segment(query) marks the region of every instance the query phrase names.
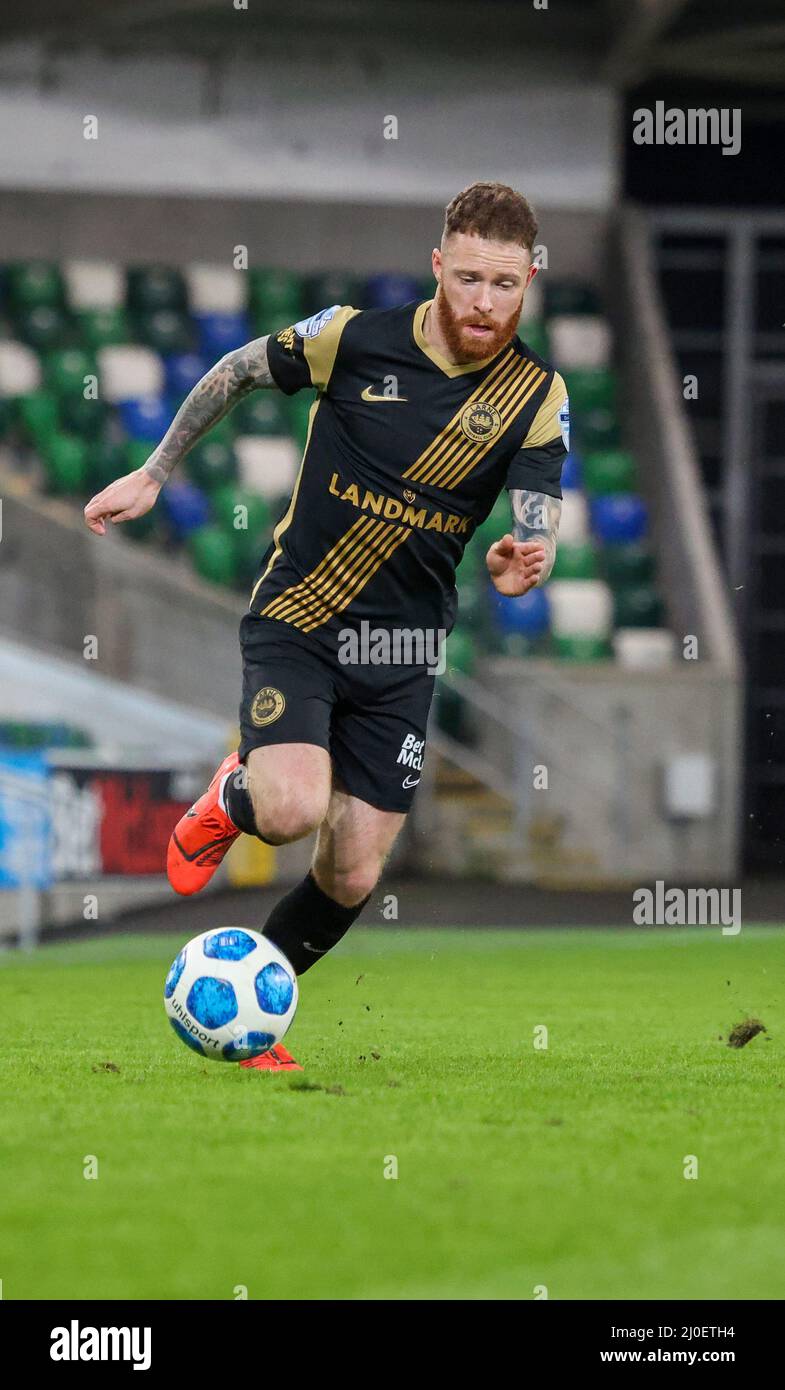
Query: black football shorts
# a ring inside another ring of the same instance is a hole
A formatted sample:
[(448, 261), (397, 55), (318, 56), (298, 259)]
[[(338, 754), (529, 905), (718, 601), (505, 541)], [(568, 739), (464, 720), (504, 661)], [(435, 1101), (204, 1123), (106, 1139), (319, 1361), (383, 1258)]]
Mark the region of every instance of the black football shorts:
[(315, 744), (328, 750), (339, 784), (352, 795), (377, 808), (397, 812), (408, 812), (422, 772), (428, 714), (434, 691), (434, 678), (423, 665), (342, 664), (329, 644), (280, 621), (248, 612), (242, 617), (239, 634), (243, 661), (243, 691), (240, 709), (240, 758), (243, 762), (252, 748), (296, 742)]

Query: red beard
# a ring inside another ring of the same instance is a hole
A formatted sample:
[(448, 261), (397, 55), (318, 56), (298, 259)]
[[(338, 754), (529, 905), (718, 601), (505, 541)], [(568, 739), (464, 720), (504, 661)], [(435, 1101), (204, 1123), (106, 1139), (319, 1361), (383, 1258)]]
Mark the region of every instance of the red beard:
[[(522, 297), (513, 313), (500, 325), (493, 324), (488, 318), (476, 313), (460, 317), (453, 311), (443, 287), (439, 285), (434, 299), (433, 308), (441, 331), (448, 345), (451, 357), (457, 364), (479, 361), (495, 356), (514, 336), (519, 322), (522, 304)], [(485, 324), (491, 331), (477, 338), (465, 332), (467, 324)]]

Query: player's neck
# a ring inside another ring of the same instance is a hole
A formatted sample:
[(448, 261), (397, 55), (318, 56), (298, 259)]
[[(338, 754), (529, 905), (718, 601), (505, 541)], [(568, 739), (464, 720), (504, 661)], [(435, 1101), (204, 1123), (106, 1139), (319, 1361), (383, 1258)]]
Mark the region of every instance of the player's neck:
[(444, 335), (441, 330), (435, 310), (433, 301), (426, 311), (422, 326), (422, 335), (427, 344), (453, 365), (464, 365), (463, 361), (455, 357)]

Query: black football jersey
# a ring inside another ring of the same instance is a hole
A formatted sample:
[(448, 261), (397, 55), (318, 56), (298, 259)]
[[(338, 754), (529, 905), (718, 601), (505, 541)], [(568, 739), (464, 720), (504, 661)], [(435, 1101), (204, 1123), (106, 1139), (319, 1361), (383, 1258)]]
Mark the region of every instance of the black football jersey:
[(351, 307), (331, 307), (270, 337), (267, 356), (274, 382), (286, 393), (316, 387), (305, 449), (289, 505), (276, 526), (250, 599), (250, 611), (325, 637), (367, 621), (375, 626), (450, 630), (456, 613), (455, 572), (466, 544), (504, 487), (530, 489), (560, 497), (561, 466), (567, 450), (568, 410), (564, 380), (517, 337), (489, 360), (453, 365), (424, 340), (423, 324), (430, 301), (388, 310), (359, 311)]

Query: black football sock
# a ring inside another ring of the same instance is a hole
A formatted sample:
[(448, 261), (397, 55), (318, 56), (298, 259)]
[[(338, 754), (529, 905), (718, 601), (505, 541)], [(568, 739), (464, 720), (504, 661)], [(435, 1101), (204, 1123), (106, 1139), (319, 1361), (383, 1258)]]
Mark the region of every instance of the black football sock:
[(237, 774), (241, 771), (245, 777), (245, 767), (241, 764), (235, 771), (229, 775), (224, 785), (224, 791), (223, 795), (225, 808), (233, 824), (240, 830), (257, 838), (264, 840), (257, 828), (253, 806), (250, 793)]
[(277, 946), (289, 960), (297, 975), (301, 975), (341, 940), (369, 899), (370, 894), (355, 906), (343, 906), (324, 893), (309, 870), (305, 879), (287, 894), (274, 908), (263, 929), (263, 934)]

